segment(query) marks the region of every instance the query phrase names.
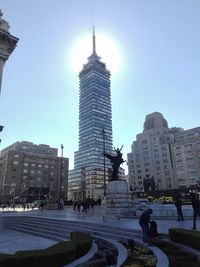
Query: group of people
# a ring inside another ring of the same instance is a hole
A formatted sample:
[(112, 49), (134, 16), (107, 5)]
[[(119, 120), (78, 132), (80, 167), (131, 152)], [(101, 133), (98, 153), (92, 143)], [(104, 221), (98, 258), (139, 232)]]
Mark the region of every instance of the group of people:
[(92, 197), (92, 199), (88, 198), (87, 199), (75, 201), (73, 205), (73, 209), (76, 211), (81, 212), (81, 211), (87, 213), (87, 210), (91, 208), (93, 209), (94, 207), (95, 202), (94, 201)]
[[(148, 209), (143, 212), (142, 213), (139, 219), (139, 223), (142, 229), (143, 235), (143, 242), (149, 242), (153, 237), (157, 237), (158, 235), (157, 228), (157, 224), (155, 221), (151, 221), (150, 217), (153, 212), (153, 210), (152, 209)], [(198, 194), (192, 193), (190, 195), (191, 199), (191, 203), (193, 210), (193, 225), (192, 229), (195, 230), (196, 230), (196, 222), (197, 216), (200, 216), (200, 202)], [(182, 201), (181, 196), (180, 194), (176, 194), (174, 198), (175, 202), (174, 203), (176, 207), (177, 211), (177, 219), (178, 221), (182, 220), (183, 222), (184, 218), (182, 210)]]
[[(200, 203), (199, 196), (197, 194), (193, 193), (190, 194), (191, 199), (191, 203), (193, 210), (193, 225), (192, 229), (195, 230), (196, 228), (196, 222), (197, 216), (200, 216)], [(178, 194), (174, 196), (175, 201), (175, 205), (177, 210), (177, 219), (178, 221), (182, 220), (183, 222), (184, 218), (182, 210), (182, 201), (181, 196), (182, 195)]]

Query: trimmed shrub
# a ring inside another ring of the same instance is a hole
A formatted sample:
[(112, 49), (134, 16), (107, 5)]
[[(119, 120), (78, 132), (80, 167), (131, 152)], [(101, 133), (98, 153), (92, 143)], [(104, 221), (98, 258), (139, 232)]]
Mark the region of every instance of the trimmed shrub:
[(57, 243), (50, 247), (45, 249), (35, 250), (19, 251), (12, 255), (4, 254), (0, 254), (0, 266), (5, 267), (49, 267), (51, 266), (56, 267), (60, 267), (71, 262), (75, 260), (86, 253), (87, 253), (90, 248), (92, 243), (92, 239), (90, 235), (85, 233), (84, 234), (76, 232), (73, 236), (73, 240), (69, 241), (65, 241)]
[(14, 256), (12, 255), (4, 254), (0, 254), (0, 266), (5, 267), (10, 267), (17, 266), (16, 264), (16, 260)]
[(200, 232), (185, 229), (171, 228), (173, 229), (169, 229), (169, 234), (170, 240), (174, 241), (178, 243), (180, 243), (187, 246), (194, 248), (198, 250), (200, 250)]
[(92, 236), (91, 238), (90, 234), (82, 232), (72, 232), (71, 235), (71, 239), (74, 244), (75, 244), (76, 248), (76, 257), (78, 258), (82, 256), (87, 253), (90, 248), (92, 244)]
[[(51, 263), (54, 262), (58, 264), (60, 265), (54, 265), (57, 266), (62, 266), (65, 264), (67, 264), (77, 259), (76, 254), (76, 246), (73, 242), (69, 241), (63, 241), (51, 246), (52, 247), (47, 248), (45, 251), (47, 257), (50, 261)], [(47, 265), (40, 265), (42, 266), (46, 266)], [(45, 261), (45, 259), (42, 260)], [(45, 264), (45, 262), (42, 263)], [(48, 267), (48, 264), (47, 266)]]
[(49, 248), (42, 250), (20, 251), (16, 252), (15, 256), (17, 265), (15, 266), (24, 267), (28, 266), (31, 267), (47, 267), (52, 266), (59, 267), (71, 262), (76, 259), (76, 253), (75, 249), (76, 249), (75, 245), (73, 244), (69, 241), (70, 242), (61, 242)]
[(89, 261), (85, 263), (81, 263), (80, 265), (77, 265), (77, 267), (106, 267), (108, 266), (105, 258), (101, 258), (103, 259), (98, 259)]
[(200, 267), (200, 264), (195, 256), (190, 253), (189, 253), (182, 251), (178, 248), (177, 248), (172, 244), (168, 242), (164, 241), (158, 241), (153, 244), (155, 245), (164, 251), (164, 253), (168, 256), (169, 262), (169, 267)]

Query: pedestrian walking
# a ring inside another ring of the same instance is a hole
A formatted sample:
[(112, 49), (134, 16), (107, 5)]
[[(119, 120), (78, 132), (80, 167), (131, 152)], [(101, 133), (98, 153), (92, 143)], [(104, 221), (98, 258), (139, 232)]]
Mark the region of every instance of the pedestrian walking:
[(197, 194), (193, 193), (191, 193), (191, 202), (193, 210), (193, 225), (192, 229), (195, 230), (196, 230), (196, 222), (197, 216), (200, 216), (200, 203), (199, 196)]
[(175, 204), (177, 211), (177, 221), (184, 220), (182, 209), (182, 203), (181, 194), (176, 194), (174, 198), (175, 202), (174, 204)]
[(148, 209), (142, 213), (139, 219), (139, 223), (142, 229), (143, 235), (143, 242), (145, 242), (145, 243), (149, 241), (150, 237), (150, 230), (149, 226), (150, 222), (150, 216), (153, 212), (153, 210), (152, 209)]

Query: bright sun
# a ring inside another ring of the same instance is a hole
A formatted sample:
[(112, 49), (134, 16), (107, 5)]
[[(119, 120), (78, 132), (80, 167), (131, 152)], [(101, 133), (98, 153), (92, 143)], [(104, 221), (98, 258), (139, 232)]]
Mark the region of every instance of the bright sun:
[[(116, 74), (119, 68), (120, 64), (120, 54), (119, 49), (116, 43), (110, 38), (105, 35), (100, 34), (96, 32), (96, 50), (97, 54), (101, 57), (101, 61), (105, 63), (107, 67), (110, 71), (112, 75)], [(74, 46), (72, 50), (71, 57), (71, 64), (75, 72), (79, 73), (83, 66), (83, 64), (87, 63), (87, 59), (92, 53), (92, 34), (91, 32), (91, 36), (85, 36), (79, 39)]]

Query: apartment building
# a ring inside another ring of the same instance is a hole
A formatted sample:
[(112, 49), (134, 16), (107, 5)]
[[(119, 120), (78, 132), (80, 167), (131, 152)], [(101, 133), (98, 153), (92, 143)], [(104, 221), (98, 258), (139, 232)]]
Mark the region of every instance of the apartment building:
[(29, 142), (24, 141), (20, 142), (17, 142), (7, 147), (0, 152), (0, 202), (31, 202), (38, 199), (43, 199), (49, 196), (57, 198), (67, 199), (68, 183), (68, 165), (69, 161), (68, 158), (58, 157), (58, 150), (47, 145), (42, 144), (38, 145)]
[(176, 187), (182, 188), (183, 187), (193, 187), (199, 185), (200, 185), (200, 127), (199, 127), (187, 130), (174, 134), (174, 139), (173, 150), (175, 162), (176, 181)]
[(138, 134), (136, 137), (136, 141), (133, 142), (131, 149), (131, 153), (128, 154), (128, 162), (129, 180), (130, 186), (133, 191), (160, 190), (167, 190), (179, 188), (186, 188), (195, 187), (200, 185), (200, 127), (187, 130), (177, 127), (169, 128), (167, 123), (162, 114), (158, 112), (153, 112), (155, 113), (148, 114), (145, 119), (143, 133)]
[(128, 155), (128, 160), (129, 182), (132, 190), (137, 191), (144, 191), (144, 184), (148, 190), (157, 190), (155, 189), (163, 190), (170, 189), (174, 187), (174, 171), (172, 149), (171, 145), (173, 138), (171, 131), (168, 127), (168, 124), (161, 113), (155, 111), (154, 113), (147, 115), (145, 119), (143, 133), (138, 134), (135, 141), (133, 142), (131, 151)]

